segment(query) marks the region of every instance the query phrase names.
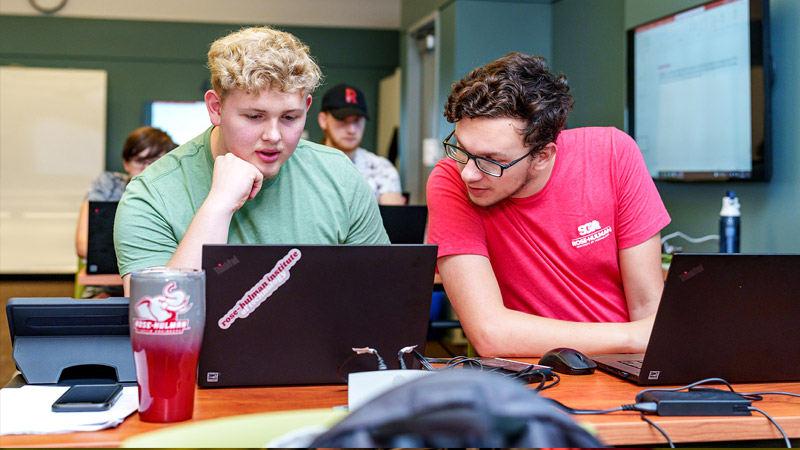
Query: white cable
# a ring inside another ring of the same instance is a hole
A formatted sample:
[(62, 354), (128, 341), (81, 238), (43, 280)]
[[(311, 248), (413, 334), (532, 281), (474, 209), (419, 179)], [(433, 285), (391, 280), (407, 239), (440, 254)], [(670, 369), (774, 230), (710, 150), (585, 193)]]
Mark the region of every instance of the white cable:
[(675, 247), (668, 244), (667, 241), (672, 238), (676, 237), (680, 237), (692, 243), (701, 243), (710, 240), (715, 239), (719, 240), (719, 235), (709, 235), (699, 238), (693, 238), (679, 231), (677, 231), (661, 238), (661, 244), (665, 249), (666, 253), (672, 254)]

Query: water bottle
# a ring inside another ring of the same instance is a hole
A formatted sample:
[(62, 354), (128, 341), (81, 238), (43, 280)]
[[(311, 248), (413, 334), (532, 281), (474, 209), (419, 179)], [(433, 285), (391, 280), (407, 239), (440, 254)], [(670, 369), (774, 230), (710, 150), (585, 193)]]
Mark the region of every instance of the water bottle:
[(733, 190), (729, 190), (724, 198), (722, 198), (722, 207), (720, 212), (719, 225), (719, 233), (720, 253), (739, 253), (740, 249), (740, 203)]

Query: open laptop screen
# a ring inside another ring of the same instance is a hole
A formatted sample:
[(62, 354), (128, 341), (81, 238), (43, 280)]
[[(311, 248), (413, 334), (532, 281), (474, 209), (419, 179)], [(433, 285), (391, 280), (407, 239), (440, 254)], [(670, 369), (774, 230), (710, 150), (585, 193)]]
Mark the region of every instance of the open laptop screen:
[[(426, 339), (437, 246), (421, 245), (204, 245), (203, 250), (203, 267), (207, 273), (206, 324), (199, 366), (199, 384), (206, 387), (227, 386), (341, 383), (337, 370), (353, 353), (353, 347), (370, 347), (376, 349), (390, 369), (399, 367), (398, 350), (414, 344), (423, 353)], [(347, 372), (377, 369), (376, 357), (362, 354), (347, 364)], [(415, 365), (409, 357), (405, 362), (410, 366)]]

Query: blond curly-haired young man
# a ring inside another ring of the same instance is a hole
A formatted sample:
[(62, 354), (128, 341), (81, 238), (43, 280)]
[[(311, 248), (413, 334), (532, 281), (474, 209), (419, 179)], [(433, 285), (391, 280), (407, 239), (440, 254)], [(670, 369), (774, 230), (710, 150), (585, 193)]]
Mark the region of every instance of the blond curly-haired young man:
[(115, 245), (121, 274), (127, 288), (130, 271), (155, 266), (200, 268), (203, 244), (247, 243), (296, 244), (389, 244), (372, 191), (346, 156), (341, 152), (301, 139), (313, 92), (320, 83), (321, 71), (310, 55), (309, 48), (293, 35), (268, 27), (243, 28), (211, 44), (208, 58), (212, 87), (204, 96), (212, 127), (150, 166), (129, 184), (119, 206), (115, 227)]

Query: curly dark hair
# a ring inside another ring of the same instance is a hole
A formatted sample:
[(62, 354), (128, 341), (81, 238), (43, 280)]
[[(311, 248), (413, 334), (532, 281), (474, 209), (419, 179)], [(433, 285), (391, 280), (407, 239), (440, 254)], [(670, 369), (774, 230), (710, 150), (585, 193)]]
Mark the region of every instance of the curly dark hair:
[(550, 72), (545, 58), (513, 52), (502, 58), (473, 70), (469, 75), (453, 84), (445, 108), (444, 116), (453, 124), (463, 118), (513, 118), (525, 121), (526, 126), (523, 132), (523, 140), (528, 148), (537, 150), (554, 141), (564, 127), (567, 116), (575, 102), (570, 94), (566, 78), (563, 74), (555, 75)]

